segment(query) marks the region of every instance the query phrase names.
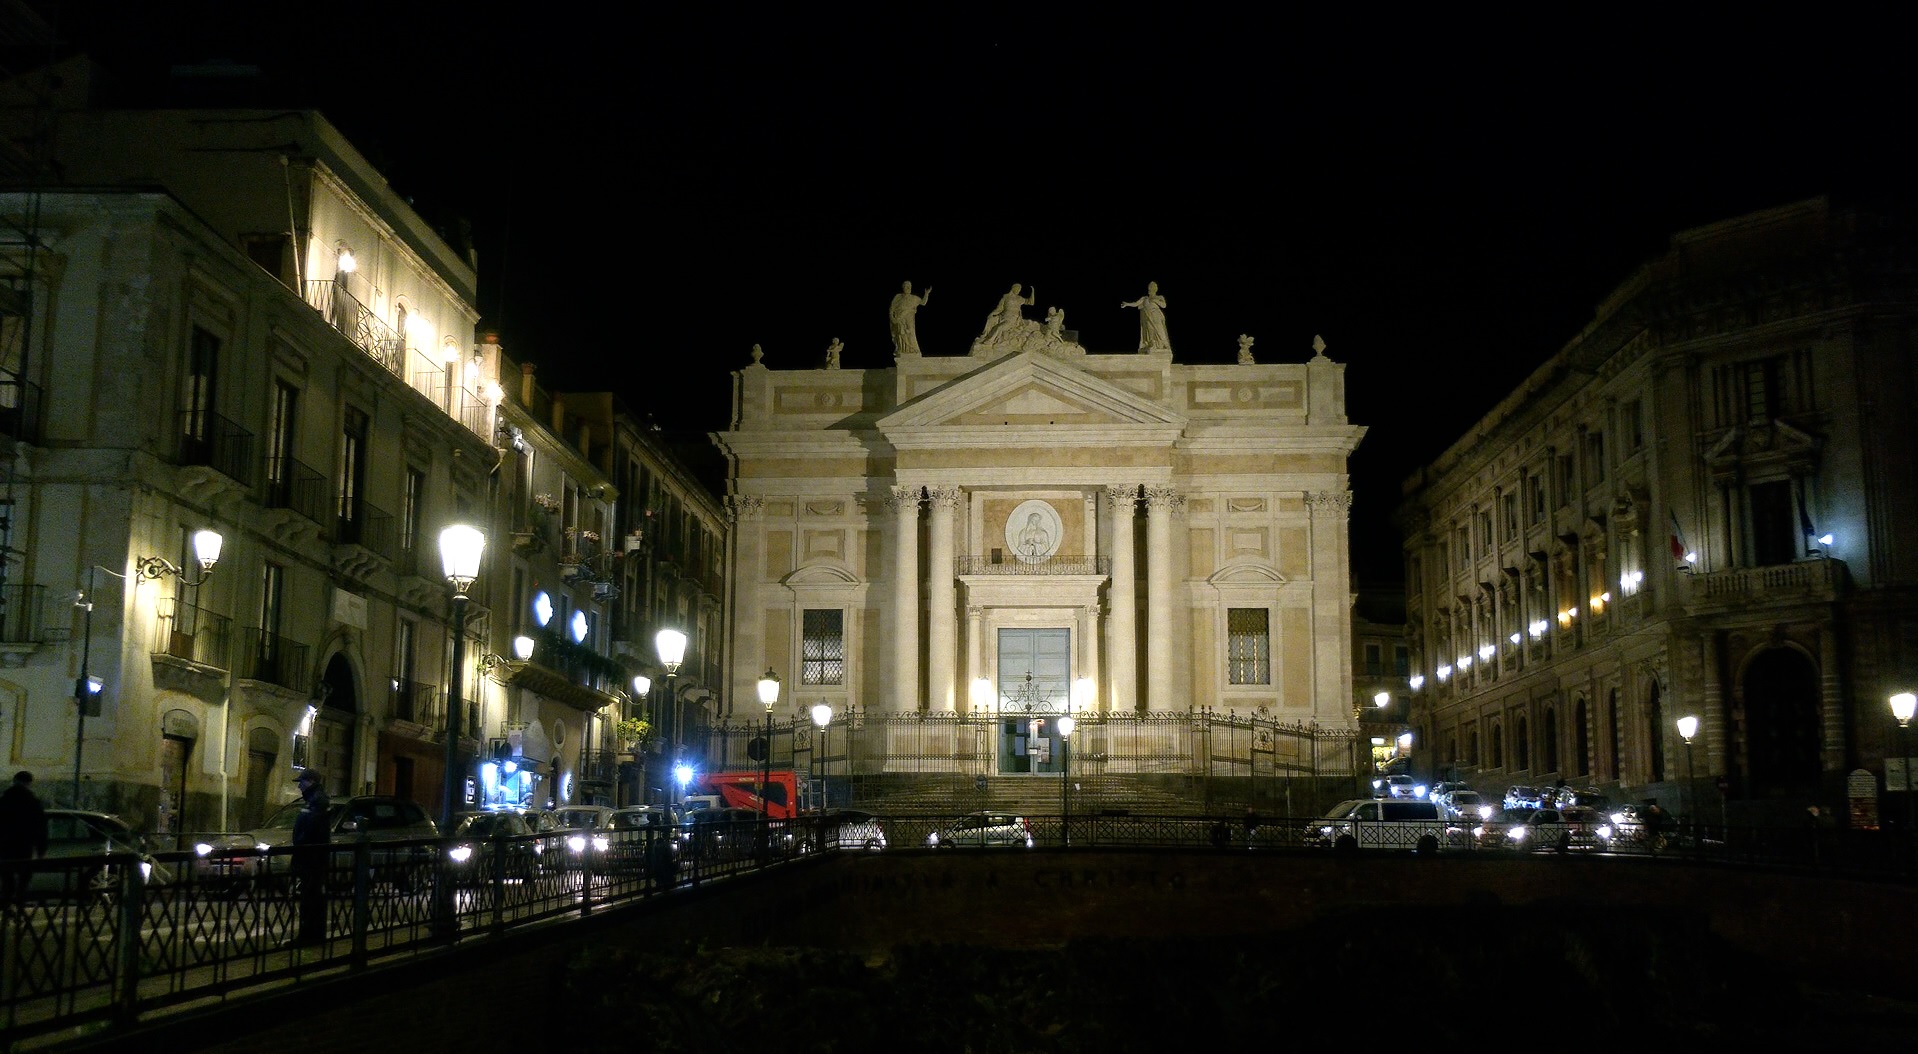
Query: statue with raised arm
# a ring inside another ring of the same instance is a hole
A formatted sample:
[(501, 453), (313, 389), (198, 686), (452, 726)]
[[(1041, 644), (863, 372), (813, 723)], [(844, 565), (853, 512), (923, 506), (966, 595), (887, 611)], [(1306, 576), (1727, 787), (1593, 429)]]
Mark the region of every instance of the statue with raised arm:
[(1255, 339), (1249, 335), (1241, 334), (1238, 338), (1238, 364), (1254, 364), (1255, 361), (1251, 350)]
[(1122, 303), (1121, 308), (1137, 308), (1140, 312), (1140, 332), (1139, 351), (1171, 351), (1164, 314), (1166, 299), (1158, 293), (1157, 282), (1149, 282), (1146, 295), (1136, 300)]
[(824, 369), (836, 370), (840, 368), (840, 361), (843, 345), (838, 337), (834, 337), (826, 351)]
[(1026, 321), (1022, 316), (1021, 309), (1036, 303), (1036, 287), (1030, 295), (1022, 295), (1022, 284), (1014, 283), (1007, 294), (1003, 295), (987, 320), (984, 330), (976, 343), (987, 344), (995, 343), (1006, 331), (1018, 329), (1018, 323)]
[(923, 296), (914, 295), (911, 281), (902, 283), (902, 291), (893, 297), (890, 306), (890, 324), (895, 357), (918, 356), (922, 353), (916, 337), (916, 311), (930, 300), (931, 287), (927, 288)]

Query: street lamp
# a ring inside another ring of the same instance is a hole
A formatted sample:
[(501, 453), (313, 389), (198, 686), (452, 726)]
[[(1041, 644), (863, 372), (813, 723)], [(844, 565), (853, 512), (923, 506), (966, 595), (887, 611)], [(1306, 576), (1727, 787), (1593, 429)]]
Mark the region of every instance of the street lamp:
[(1911, 753), (1908, 741), (1910, 724), (1918, 707), (1918, 695), (1907, 692), (1890, 695), (1889, 704), (1893, 714), (1899, 725), (1899, 743), (1906, 807), (1906, 829), (1908, 839), (1914, 827), (1914, 793), (1911, 768)]
[(1069, 738), (1076, 725), (1075, 719), (1068, 714), (1059, 719), (1058, 724), (1061, 740), (1061, 754), (1062, 774), (1061, 793), (1062, 815), (1062, 844), (1070, 846), (1069, 822), (1070, 780), (1069, 774), (1070, 764)]
[[(87, 589), (76, 595), (74, 605), (83, 611), (83, 648), (79, 675), (75, 683), (74, 696), (77, 710), (76, 749), (72, 807), (80, 808), (81, 777), (85, 719), (89, 714), (98, 715), (103, 681), (89, 674), (92, 611), (96, 564), (87, 568)], [(142, 580), (152, 581), (167, 576), (177, 577), (188, 586), (198, 587), (211, 575), (220, 558), (224, 539), (219, 532), (204, 528), (191, 535), (191, 543), (199, 570), (198, 576), (193, 578), (191, 570), (159, 556), (142, 557), (135, 562), (135, 571)], [(226, 830), (225, 803), (227, 775), (225, 726), (231, 705), (230, 688), (224, 702), (221, 741), (222, 808), (221, 829)]]
[(443, 528), (438, 539), (444, 576), (451, 587), (452, 641), (445, 733), (441, 832), (449, 837), (452, 833), (460, 797), (461, 771), (459, 741), (462, 731), (461, 711), (463, 704), (464, 629), (468, 600), (467, 591), (478, 576), (485, 543), (483, 532), (469, 525), (457, 524)]
[(816, 807), (823, 814), (829, 798), (820, 776), (820, 771), (823, 766), (823, 755), (825, 751), (826, 739), (833, 713), (832, 707), (823, 701), (812, 707), (811, 716), (813, 723), (820, 733), (820, 749), (815, 751), (812, 758), (813, 780), (819, 787), (819, 799)]
[(1698, 730), (1699, 718), (1693, 715), (1688, 715), (1678, 719), (1676, 723), (1677, 730), (1684, 741), (1686, 749), (1686, 787), (1680, 802), (1687, 807), (1687, 815), (1690, 815), (1689, 805), (1696, 802), (1687, 802), (1687, 796), (1695, 795), (1695, 791), (1692, 787), (1693, 777), (1693, 759), (1692, 744)]
[(770, 667), (757, 683), (758, 696), (764, 707), (764, 733), (762, 743), (763, 776), (759, 794), (762, 820), (768, 818), (768, 791), (770, 783), (771, 739), (771, 726), (774, 707), (778, 700), (781, 681)]
[[(676, 629), (669, 628), (658, 631), (655, 638), (656, 650), (666, 674), (666, 689), (667, 723), (666, 738), (668, 755), (678, 762), (680, 758), (680, 734), (678, 716), (678, 703), (673, 682), (684, 657), (687, 641), (686, 634)], [(679, 780), (681, 798), (691, 771), (682, 764), (676, 764), (675, 773), (686, 772)]]

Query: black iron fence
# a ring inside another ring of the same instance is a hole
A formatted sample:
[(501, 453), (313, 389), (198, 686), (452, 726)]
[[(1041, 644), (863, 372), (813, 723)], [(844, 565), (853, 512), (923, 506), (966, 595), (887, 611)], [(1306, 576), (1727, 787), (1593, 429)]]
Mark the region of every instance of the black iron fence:
[[(309, 873), (287, 847), (259, 847), (244, 839), (213, 839), (181, 852), (57, 858), (9, 865), (0, 938), (0, 1046), (89, 1024), (130, 1023), (168, 1008), (415, 955), (451, 943), (492, 938), (524, 926), (578, 917), (750, 870), (780, 866), (820, 852), (1168, 851), (1262, 853), (1280, 868), (1289, 853), (1342, 854), (1358, 860), (1402, 852), (1509, 859), (1584, 852), (1659, 862), (1772, 868), (1834, 876), (1914, 880), (1914, 840), (1905, 833), (1817, 829), (1677, 828), (1661, 839), (1608, 836), (1602, 846), (1486, 840), (1474, 826), (1448, 821), (1436, 835), (1414, 822), (1338, 823), (1338, 818), (1081, 813), (1069, 800), (1062, 811), (1048, 814), (923, 812), (887, 815), (845, 814), (651, 828), (556, 831), (514, 838), (344, 842), (331, 845)], [(323, 931), (300, 943), (300, 910), (307, 897), (324, 915)]]

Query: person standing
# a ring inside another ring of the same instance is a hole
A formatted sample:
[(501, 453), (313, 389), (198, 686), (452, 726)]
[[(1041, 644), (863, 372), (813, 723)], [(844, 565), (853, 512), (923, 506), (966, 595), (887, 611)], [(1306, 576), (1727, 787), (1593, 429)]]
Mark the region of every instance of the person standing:
[(46, 855), (49, 840), (48, 823), (44, 808), (30, 788), (33, 778), (32, 772), (20, 771), (14, 775), (11, 785), (0, 796), (0, 908), (10, 913), (17, 912), (25, 894), (27, 882), (24, 863)]
[(298, 947), (319, 945), (325, 941), (327, 931), (325, 886), (330, 854), (330, 801), (323, 788), (323, 778), (317, 771), (306, 769), (296, 779), (304, 804), (295, 818), (292, 832), (293, 852), (293, 869), (299, 894), (299, 918), (298, 935), (287, 945)]

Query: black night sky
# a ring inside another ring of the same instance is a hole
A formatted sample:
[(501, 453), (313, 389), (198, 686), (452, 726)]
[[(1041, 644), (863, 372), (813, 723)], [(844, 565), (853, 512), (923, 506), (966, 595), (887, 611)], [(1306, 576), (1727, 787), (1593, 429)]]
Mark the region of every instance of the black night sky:
[[(470, 220), (481, 259), (481, 307), (516, 359), (536, 362), (549, 389), (613, 389), (675, 434), (725, 428), (732, 371), (761, 343), (773, 368), (816, 366), (837, 336), (848, 368), (890, 365), (885, 308), (902, 279), (934, 291), (918, 322), (927, 354), (961, 354), (1009, 283), (1022, 282), (1096, 353), (1136, 347), (1137, 313), (1117, 307), (1158, 281), (1178, 362), (1231, 362), (1243, 332), (1261, 361), (1304, 362), (1318, 333), (1348, 370), (1348, 416), (1371, 430), (1354, 459), (1354, 563), (1365, 585), (1399, 578), (1398, 537), (1389, 517), (1401, 485), (1591, 319), (1594, 306), (1679, 230), (1812, 196), (1879, 196), (1903, 185), (1912, 98), (1902, 33), (1838, 6), (1769, 23), (1750, 10), (1689, 26), (1665, 10), (1613, 6), (1515, 14), (1453, 7), (1421, 16), (1369, 6), (1341, 15), (1187, 5), (1142, 9), (928, 4), (890, 10), (809, 5), (514, 5), (400, 3), (280, 9), (228, 2), (140, 5), (33, 3), (117, 76), (113, 102), (314, 107), (328, 115), (434, 223)], [(258, 67), (247, 77), (179, 77), (175, 68), (222, 62)]]

